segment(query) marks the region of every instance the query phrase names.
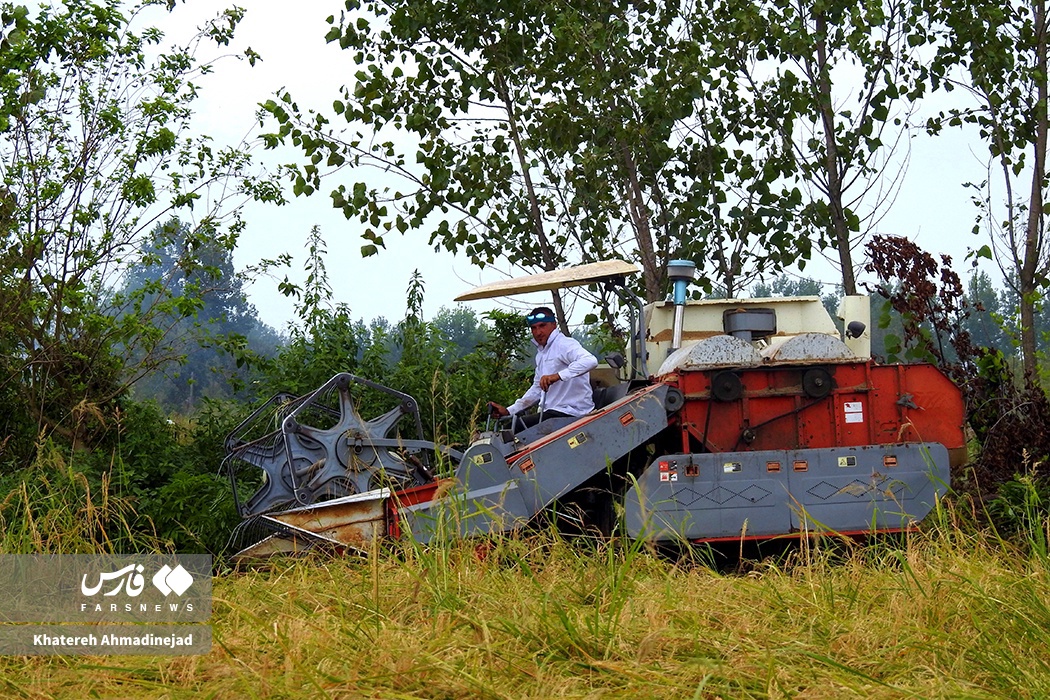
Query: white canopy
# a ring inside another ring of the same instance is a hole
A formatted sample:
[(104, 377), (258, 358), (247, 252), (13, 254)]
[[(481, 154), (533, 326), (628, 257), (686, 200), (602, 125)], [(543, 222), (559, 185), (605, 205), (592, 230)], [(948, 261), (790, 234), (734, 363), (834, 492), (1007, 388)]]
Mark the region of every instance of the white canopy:
[(466, 301), (565, 288), (597, 283), (640, 272), (635, 265), (621, 260), (609, 260), (566, 268), (542, 273), (489, 283), (479, 286), (455, 298), (455, 301)]

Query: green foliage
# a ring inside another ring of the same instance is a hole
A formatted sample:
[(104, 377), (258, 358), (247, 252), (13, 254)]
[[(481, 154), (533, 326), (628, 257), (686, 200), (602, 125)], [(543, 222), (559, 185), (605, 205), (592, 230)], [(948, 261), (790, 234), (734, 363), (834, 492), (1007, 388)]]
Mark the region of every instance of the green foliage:
[[(528, 2), (456, 5), (437, 0), (349, 0), (326, 37), (352, 54), (355, 73), (328, 115), (299, 107), (288, 91), (262, 105), (276, 127), (266, 145), (293, 144), (305, 159), (287, 170), (297, 196), (318, 191), (329, 169), (352, 174), (330, 189), (333, 205), (364, 227), (363, 256), (379, 253), (388, 234), (425, 231), (433, 248), (462, 252), (480, 266), (505, 257), (530, 270), (631, 254), (643, 263), (642, 291), (651, 301), (663, 297), (665, 260), (685, 256), (705, 262), (700, 286), (734, 296), (752, 274), (808, 259), (812, 245), (837, 247), (848, 291), (852, 245), (881, 203), (861, 203), (867, 186), (878, 179), (911, 101), (967, 72), (983, 108), (950, 112), (928, 129), (955, 122), (976, 124), (1003, 170), (1015, 177), (1032, 170), (1038, 193), (1044, 189), (1045, 108), (1045, 39), (1022, 6), (823, 3), (709, 1), (694, 5)], [(519, 315), (491, 312), (483, 321), (467, 309), (443, 309), (432, 321), (423, 318), (424, 279), (413, 274), (400, 323), (354, 321), (347, 306), (333, 302), (319, 229), (310, 232), (305, 283), (279, 285), (295, 301), (299, 323), (273, 359), (250, 346), (252, 317), (229, 259), (244, 225), (237, 212), (244, 199), (280, 200), (277, 183), (253, 178), (247, 153), (189, 135), (197, 78), (211, 68), (187, 48), (164, 49), (160, 31), (138, 27), (138, 11), (109, 0), (42, 7), (0, 6), (0, 443), (9, 497), (0, 506), (9, 551), (157, 546), (218, 551), (235, 518), (225, 484), (214, 477), (224, 436), (248, 408), (207, 400), (191, 422), (172, 423), (156, 406), (127, 400), (128, 385), (159, 368), (222, 347), (229, 356), (211, 366), (227, 378), (250, 370), (252, 396), (309, 392), (344, 370), (415, 396), (425, 420), (424, 438), (466, 444), (488, 399), (506, 403), (528, 384), (527, 333)], [(956, 355), (946, 344), (948, 325), (977, 338), (955, 305), (963, 287), (929, 258), (886, 255), (889, 285), (885, 341), (890, 358), (961, 362), (976, 380), (970, 395), (987, 399), (1010, 375), (1005, 354)], [(1025, 261), (1007, 305), (978, 277), (968, 290), (998, 325), (1033, 330), (1046, 272), (1040, 260)], [(607, 659), (621, 627), (596, 613), (578, 622), (563, 601), (545, 601), (541, 610), (570, 636), (555, 652)], [(1037, 539), (1046, 497), (1043, 482), (1022, 477), (1006, 484), (993, 510), (1004, 523)], [(977, 430), (1020, 416), (998, 439), (1002, 455), (1011, 456), (1045, 418), (1045, 405), (1028, 396), (982, 418)], [(190, 45), (226, 45), (244, 10), (223, 11)], [(1031, 244), (1045, 214), (1040, 194), (1002, 217), (1004, 232), (1025, 219)], [(577, 594), (604, 598), (617, 616), (626, 610), (622, 570)], [(850, 63), (864, 74), (849, 96), (831, 79)], [(398, 187), (346, 167), (377, 166), (402, 178)], [(813, 286), (780, 277), (767, 293), (799, 294)], [(390, 407), (366, 391), (358, 407), (367, 418)], [(616, 337), (592, 325), (584, 331), (593, 346), (615, 344)], [(934, 64), (918, 64), (914, 49), (930, 44)], [(102, 493), (111, 508), (103, 518), (93, 496)], [(199, 396), (207, 384), (198, 374), (189, 386)], [(977, 255), (995, 258), (995, 246), (983, 246)], [(192, 341), (180, 346), (170, 328)]]
[(586, 324), (574, 331), (572, 335), (577, 340), (601, 362), (610, 353), (616, 352), (625, 353), (625, 344), (622, 337), (618, 335), (606, 324)]
[(328, 113), (301, 107), (288, 90), (262, 105), (275, 127), (264, 139), (271, 148), (287, 142), (301, 149), (303, 160), (286, 171), (298, 196), (318, 192), (329, 170), (355, 174), (374, 166), (402, 178), (396, 185), (379, 184), (373, 179), (337, 182), (330, 191), (333, 206), (364, 227), (363, 255), (376, 254), (389, 234), (426, 231), (434, 248), (460, 252), (482, 267), (504, 256), (523, 268), (552, 270), (564, 264), (634, 254), (643, 265), (642, 292), (648, 300), (662, 299), (666, 260), (677, 256), (718, 262), (703, 280), (720, 275), (734, 288), (743, 264), (775, 268), (809, 255), (809, 240), (799, 232), (795, 216), (802, 204), (800, 189), (783, 179), (791, 156), (783, 152), (779, 123), (741, 98), (751, 88), (741, 80), (739, 56), (729, 49), (738, 39), (712, 20), (706, 8), (645, 3), (626, 9), (603, 2), (565, 3), (536, 0), (515, 4), (482, 2), (452, 11), (444, 1), (420, 0), (392, 3), (368, 0), (348, 3), (345, 13), (330, 17), (326, 40), (350, 52), (356, 72)]
[(338, 305), (334, 309), (316, 312), (313, 316), (312, 325), (307, 328), (293, 326), (286, 341), (278, 349), (274, 358), (260, 362), (256, 369), (253, 392), (257, 394), (274, 393), (279, 390), (299, 394), (305, 394), (317, 388), (334, 375), (343, 372), (356, 373), (358, 365), (357, 359), (363, 339), (361, 326), (353, 321), (349, 308), (344, 305)]
[[(968, 334), (974, 350), (983, 348), (989, 351), (975, 359), (975, 371), (982, 373), (996, 365), (996, 376), (1009, 377), (1010, 371), (998, 372), (999, 369), (1008, 370), (1016, 351), (1013, 323), (1014, 314), (1007, 310), (1012, 306), (1007, 290), (996, 290), (991, 279), (985, 272), (976, 272), (967, 280), (965, 295), (959, 302), (966, 312), (956, 317), (959, 332)], [(901, 314), (887, 301), (876, 296), (872, 296), (872, 347), (874, 352), (881, 357), (893, 360), (904, 360), (931, 357), (921, 350), (912, 351), (910, 356), (903, 344), (905, 330)], [(877, 286), (893, 295), (900, 293), (900, 283), (882, 283)], [(931, 326), (920, 323), (927, 341), (931, 338)], [(954, 349), (946, 348), (946, 354), (953, 361), (959, 358)]]
[(452, 353), (447, 359), (458, 359), (472, 352), (487, 341), (488, 335), (482, 321), (473, 310), (458, 304), (455, 308), (441, 307), (434, 317), (432, 322), (437, 328), (441, 335), (453, 345)]
[[(427, 438), (462, 446), (468, 443), (483, 416), (485, 402), (520, 394), (531, 379), (531, 374), (521, 369), (522, 348), (526, 340), (525, 324), (520, 315), (493, 311), (486, 316), (494, 322), (493, 327), (478, 326), (473, 334), (481, 334), (486, 338), (472, 351), (458, 358), (453, 342), (438, 323), (421, 319), (423, 284), (417, 273), (409, 284), (406, 318), (389, 335), (371, 340), (391, 343), (398, 349), (396, 360), (376, 368), (381, 372), (368, 378), (412, 395), (419, 403)], [(379, 349), (373, 348), (365, 356), (375, 355)]]
[[(798, 214), (805, 228), (814, 232), (820, 249), (834, 248), (846, 294), (857, 294), (852, 250), (859, 236), (875, 225), (888, 200), (882, 187), (894, 188), (897, 180), (892, 160), (894, 147), (904, 135), (911, 103), (925, 92), (926, 73), (914, 39), (925, 32), (924, 19), (916, 3), (858, 3), (845, 0), (800, 3), (778, 0), (742, 3), (713, 0), (707, 4), (712, 20), (730, 40), (729, 61), (737, 62), (756, 103), (756, 113), (775, 121), (786, 147), (779, 162), (783, 173), (811, 193)], [(838, 78), (846, 70), (848, 79)]]
[(238, 519), (228, 483), (216, 477), (224, 437), (242, 417), (243, 410), (209, 401), (195, 423), (176, 423), (166, 417), (155, 404), (123, 402), (118, 425), (108, 432), (108, 442), (87, 453), (48, 441), (41, 445), (32, 464), (0, 478), (0, 530), (0, 552), (103, 552), (166, 551), (220, 553)]
[(1048, 548), (1050, 535), (1050, 480), (1030, 469), (1022, 474), (1016, 474), (1012, 479), (1000, 484), (998, 496), (988, 504), (989, 515), (999, 532), (1031, 548), (1031, 552), (1047, 562), (1050, 552)]
[(293, 283), (286, 277), (279, 287), (282, 293), (295, 300), (295, 310), (300, 322), (291, 327), (289, 336), (272, 359), (258, 358), (255, 393), (264, 399), (281, 390), (301, 395), (312, 391), (340, 372), (354, 372), (367, 330), (354, 323), (348, 305), (332, 303), (332, 292), (325, 265), (326, 244), (318, 226), (313, 226), (307, 240), (306, 280), (301, 287)]
[(119, 553), (141, 549), (157, 550), (160, 543), (150, 531), (137, 528), (138, 516), (131, 501), (110, 493), (108, 479), (91, 481), (71, 463), (67, 450), (49, 441), (41, 444), (32, 466), (0, 477), (0, 553)]
[(1014, 343), (1011, 339), (1012, 332), (1009, 323), (1013, 314), (1009, 309), (1017, 305), (1009, 303), (1005, 296), (996, 290), (989, 275), (982, 271), (975, 271), (970, 277), (967, 283), (967, 301), (971, 309), (970, 314), (964, 322), (976, 346), (998, 349), (1004, 355), (1014, 354)]
[(173, 474), (168, 482), (158, 489), (148, 505), (155, 527), (177, 552), (203, 552), (220, 553), (235, 526), (240, 522), (240, 517), (234, 508), (229, 481), (208, 473), (192, 473), (181, 471)]
[(954, 106), (926, 121), (927, 133), (938, 134), (946, 127), (974, 128), (987, 149), (990, 174), (994, 172), (1005, 194), (1001, 194), (988, 181), (968, 184), (979, 213), (974, 232), (989, 231), (991, 241), (974, 252), (975, 257), (994, 258), (1005, 274), (1018, 305), (1018, 335), (1026, 381), (1037, 381), (1037, 304), (1050, 283), (1050, 256), (1045, 237), (1047, 206), (1047, 148), (1050, 123), (1047, 104), (1050, 93), (1050, 77), (1047, 70), (1048, 39), (1046, 29), (1046, 6), (1041, 0), (1001, 4), (982, 0), (959, 4), (930, 3), (931, 44), (936, 48), (930, 67), (930, 82), (948, 92), (961, 86), (970, 99), (964, 105)]
[[(336, 373), (347, 372), (411, 395), (419, 405), (426, 439), (462, 444), (469, 440), (485, 402), (519, 394), (529, 380), (521, 370), (526, 327), (520, 315), (494, 312), (487, 316), (494, 324), (486, 327), (469, 309), (441, 310), (432, 322), (423, 318), (425, 279), (415, 270), (406, 289), (406, 316), (393, 327), (380, 318), (367, 327), (362, 321), (353, 322), (349, 307), (330, 304), (332, 294), (324, 264), (325, 242), (316, 226), (310, 234), (306, 289), (286, 283), (284, 292), (296, 298), (301, 325), (292, 328), (288, 342), (280, 348), (275, 358), (258, 364), (254, 387), (259, 398), (264, 399), (281, 391), (303, 396), (321, 386)], [(354, 396), (356, 408), (364, 418), (373, 418), (391, 409), (393, 399), (383, 393), (360, 388)]]
[(108, 460), (95, 459), (85, 467), (85, 473), (93, 480), (108, 479), (114, 495), (128, 500), (135, 508), (136, 516), (132, 521), (137, 530), (156, 532), (169, 548), (183, 552), (220, 552), (238, 518), (234, 510), (229, 483), (216, 477), (223, 452), (223, 439), (244, 416), (244, 407), (236, 404), (206, 401), (193, 422), (176, 422), (169, 419), (153, 403), (129, 403), (122, 417), (119, 442), (111, 446)]
[(208, 137), (190, 135), (197, 78), (212, 68), (209, 60), (199, 61), (194, 52), (208, 42), (224, 45), (244, 12), (235, 9), (219, 13), (186, 48), (162, 49), (162, 32), (141, 25), (142, 5), (123, 15), (124, 5), (114, 0), (43, 5), (32, 12), (5, 3), (0, 8), (6, 31), (0, 50), (0, 352), (0, 385), (17, 400), (5, 401), (1, 421), (14, 437), (5, 456), (23, 467), (33, 456), (25, 435), (43, 433), (86, 446), (103, 439), (127, 386), (171, 357), (164, 352), (165, 320), (189, 317), (201, 310), (200, 284), (188, 284), (177, 294), (165, 295), (159, 285), (143, 285), (137, 292), (113, 295), (123, 273), (148, 264), (155, 258), (143, 246), (156, 222), (177, 213), (191, 222), (183, 238), (189, 250), (179, 261), (192, 265), (199, 242), (210, 241), (229, 251), (243, 227), (238, 211), (246, 199), (279, 200), (279, 192), (252, 173), (246, 151), (214, 145)]
[(485, 313), (485, 318), (492, 323), (487, 340), (479, 346), (479, 351), (492, 358), (489, 368), (490, 375), (493, 380), (500, 376), (508, 376), (520, 368), (526, 360), (525, 348), (527, 347), (527, 340), (523, 329), (526, 325), (522, 314), (493, 310)]

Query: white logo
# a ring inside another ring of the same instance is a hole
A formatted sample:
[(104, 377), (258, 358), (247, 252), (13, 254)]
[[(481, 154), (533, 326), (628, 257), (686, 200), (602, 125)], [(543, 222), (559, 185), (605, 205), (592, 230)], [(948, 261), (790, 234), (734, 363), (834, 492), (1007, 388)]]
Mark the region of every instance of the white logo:
[(166, 563), (154, 576), (152, 580), (153, 585), (166, 596), (173, 592), (180, 597), (193, 583), (193, 578), (189, 572), (180, 564), (173, 570)]
[[(145, 580), (142, 574), (145, 568), (141, 565), (131, 564), (117, 571), (100, 573), (97, 584), (93, 586), (88, 585), (87, 573), (82, 577), (81, 592), (87, 596), (93, 596), (100, 592), (107, 582), (117, 581), (113, 588), (103, 593), (104, 596), (115, 596), (124, 588), (128, 596), (135, 597), (141, 594), (145, 585)], [(192, 584), (194, 580), (190, 573), (180, 564), (174, 569), (165, 564), (152, 578), (153, 585), (166, 597), (172, 593), (181, 596)]]

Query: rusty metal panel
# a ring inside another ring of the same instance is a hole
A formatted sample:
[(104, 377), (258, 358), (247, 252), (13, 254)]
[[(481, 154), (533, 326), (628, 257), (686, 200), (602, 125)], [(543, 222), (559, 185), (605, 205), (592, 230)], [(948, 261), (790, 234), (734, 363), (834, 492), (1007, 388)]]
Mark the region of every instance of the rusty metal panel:
[(386, 513), (385, 502), (390, 493), (386, 489), (359, 495), (372, 498), (350, 501), (321, 503), (309, 508), (305, 508), (273, 514), (272, 518), (282, 523), (311, 533), (328, 540), (358, 548), (366, 548), (377, 538), (386, 537)]
[(238, 553), (236, 559), (247, 559), (267, 556), (277, 553), (291, 553), (309, 549), (319, 543), (362, 550), (368, 548), (374, 541), (387, 536), (387, 501), (391, 495), (390, 489), (379, 489), (374, 491), (352, 495), (312, 505), (261, 516), (262, 520), (272, 523), (276, 533)]

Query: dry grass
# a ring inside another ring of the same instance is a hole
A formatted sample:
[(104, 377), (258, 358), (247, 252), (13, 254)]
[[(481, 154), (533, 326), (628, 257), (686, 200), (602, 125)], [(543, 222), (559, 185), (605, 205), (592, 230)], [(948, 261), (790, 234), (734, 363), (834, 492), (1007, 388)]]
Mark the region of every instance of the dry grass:
[(624, 543), (593, 548), (547, 535), (502, 539), (480, 547), (476, 541), (429, 549), (411, 546), (374, 552), (369, 559), (279, 561), (268, 571), (226, 574), (215, 579), (214, 648), (206, 657), (7, 658), (0, 660), (0, 693), (6, 696), (43, 697), (425, 698), (1040, 698), (1050, 696), (1050, 563), (1036, 555), (1027, 556), (945, 526), (933, 534), (916, 536), (895, 548), (877, 545), (839, 553), (800, 552), (774, 563), (760, 563), (747, 575), (725, 575), (704, 566), (673, 562)]
[(83, 473), (74, 468), (63, 451), (48, 442), (39, 445), (37, 457), (32, 468), (22, 473), (20, 478), (0, 499), (0, 553), (44, 553), (59, 554), (137, 551), (164, 551), (170, 549), (151, 529), (144, 531), (130, 499), (110, 494), (110, 473), (103, 474), (100, 489), (94, 491)]

